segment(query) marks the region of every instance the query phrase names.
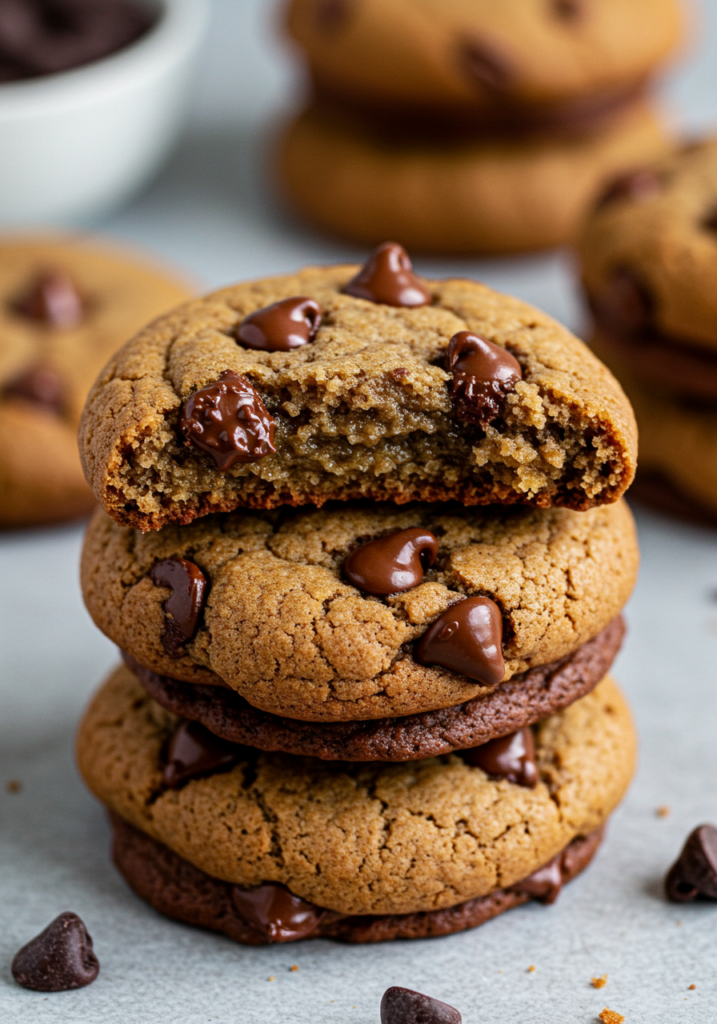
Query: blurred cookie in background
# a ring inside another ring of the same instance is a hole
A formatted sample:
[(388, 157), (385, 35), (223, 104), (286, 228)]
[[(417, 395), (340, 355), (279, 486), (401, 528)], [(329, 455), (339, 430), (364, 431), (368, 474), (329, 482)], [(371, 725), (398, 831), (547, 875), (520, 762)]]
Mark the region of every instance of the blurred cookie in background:
[(81, 471), (77, 449), (76, 430), (86, 394), (108, 357), (149, 320), (189, 297), (190, 287), (176, 275), (114, 247), (75, 237), (17, 236), (0, 241), (0, 528), (56, 523), (89, 514), (95, 503)]
[(416, 249), (441, 253), (499, 253), (543, 248), (571, 241), (584, 214), (605, 182), (619, 171), (662, 155), (668, 147), (658, 115), (645, 100), (650, 77), (680, 42), (683, 14), (674, 0), (524, 2), (515, 0), (501, 4), (430, 1), (419, 6), (404, 0), (293, 0), (288, 11), (288, 29), (308, 57), (313, 95), (307, 109), (287, 127), (278, 158), (280, 184), (289, 203), (300, 214), (322, 228), (366, 244), (391, 236)]
[(583, 282), (594, 321), (593, 347), (620, 379), (635, 409), (640, 435), (640, 466), (636, 483), (630, 493), (670, 513), (717, 524), (717, 295), (712, 283), (717, 277), (717, 138), (686, 144), (674, 155), (617, 179), (607, 190), (585, 225), (579, 244)]

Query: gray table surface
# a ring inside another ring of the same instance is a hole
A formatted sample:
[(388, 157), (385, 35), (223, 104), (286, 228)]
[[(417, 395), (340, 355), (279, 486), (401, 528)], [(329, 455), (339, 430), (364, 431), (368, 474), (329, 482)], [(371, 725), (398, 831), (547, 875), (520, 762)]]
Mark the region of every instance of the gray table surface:
[[(512, 912), (476, 931), (438, 940), (353, 948), (322, 942), (254, 950), (163, 920), (132, 895), (110, 865), (105, 816), (77, 779), (72, 752), (74, 726), (90, 693), (117, 657), (111, 645), (95, 630), (82, 606), (76, 579), (81, 529), (76, 527), (0, 536), (0, 1021), (15, 1024), (146, 1024), (376, 1022), (381, 994), (390, 983), (414, 987), (454, 1004), (468, 1024), (588, 1024), (606, 1005), (625, 1015), (627, 1024), (713, 1021), (717, 1015), (717, 906), (674, 907), (661, 898), (661, 880), (688, 831), (703, 819), (717, 821), (717, 688), (714, 667), (717, 650), (717, 535), (642, 512), (638, 517), (643, 556), (641, 577), (628, 609), (630, 636), (615, 668), (633, 704), (641, 739), (640, 771), (593, 867), (549, 909), (534, 905)], [(274, 125), (302, 82), (274, 35), (275, 5), (267, 0), (215, 0), (213, 21), (193, 97), (191, 119), (183, 141), (157, 181), (126, 210), (91, 227), (149, 248), (173, 260), (207, 286), (297, 267), (306, 262), (361, 257), (356, 250), (317, 238), (289, 220), (272, 202), (263, 168)], [(75, 910), (88, 922), (103, 967), (98, 981), (86, 990), (47, 996), (23, 991), (12, 982), (9, 965), (16, 949), (65, 908)], [(534, 302), (577, 328), (581, 314), (567, 255), (503, 261), (420, 261), (421, 271), (469, 275)], [(693, 56), (670, 76), (664, 90), (677, 123), (691, 130), (717, 124), (717, 1), (705, 0)], [(607, 973), (608, 985), (596, 991), (589, 979)], [(10, 779), (22, 781), (20, 793), (5, 792)]]

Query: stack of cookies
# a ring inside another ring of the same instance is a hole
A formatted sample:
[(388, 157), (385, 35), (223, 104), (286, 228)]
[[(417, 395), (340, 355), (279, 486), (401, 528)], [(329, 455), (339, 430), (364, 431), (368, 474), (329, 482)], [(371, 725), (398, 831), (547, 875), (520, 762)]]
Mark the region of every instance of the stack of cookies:
[(79, 438), (86, 474), (101, 505), (88, 530), (82, 561), (83, 596), (96, 624), (122, 649), (124, 661), (93, 699), (78, 733), (78, 760), (86, 783), (111, 812), (116, 865), (134, 891), (162, 913), (255, 944), (325, 936), (356, 942), (447, 934), (473, 926), (530, 899), (554, 901), (562, 885), (587, 866), (633, 771), (635, 740), (625, 700), (607, 673), (624, 634), (620, 614), (634, 583), (639, 555), (631, 515), (620, 497), (634, 474), (636, 433), (631, 408), (615, 380), (578, 339), (537, 309), (469, 280), (423, 280), (398, 245), (386, 243), (362, 266), (334, 266), (238, 285), (184, 305), (135, 337), (110, 362), (89, 395)]
[(573, 240), (584, 214), (606, 179), (665, 152), (665, 132), (646, 92), (650, 79), (676, 47), (683, 27), (679, 0), (472, 0), (294, 0), (290, 0), (287, 27), (308, 60), (312, 89), (310, 104), (285, 130), (279, 158), (279, 177), (287, 200), (302, 216), (333, 233), (371, 245), (393, 236), (412, 248), (441, 253), (501, 253), (559, 245)]
[(579, 245), (584, 285), (594, 320), (593, 347), (620, 378), (634, 406), (640, 430), (641, 460), (634, 493), (665, 511), (714, 524), (717, 520), (717, 299), (711, 285), (717, 274), (717, 138), (690, 143), (668, 158), (615, 180), (586, 223)]

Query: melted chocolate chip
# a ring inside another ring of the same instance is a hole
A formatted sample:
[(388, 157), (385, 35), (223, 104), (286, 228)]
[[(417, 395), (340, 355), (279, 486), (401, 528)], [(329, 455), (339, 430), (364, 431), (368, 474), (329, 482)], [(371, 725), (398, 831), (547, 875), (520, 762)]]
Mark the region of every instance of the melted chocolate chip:
[(198, 628), (199, 620), (208, 592), (208, 584), (205, 576), (196, 564), (184, 558), (174, 557), (157, 562), (150, 571), (150, 576), (155, 584), (170, 588), (171, 594), (163, 604), (165, 615), (165, 627), (162, 639), (163, 645), (168, 654), (173, 657), (179, 657), (182, 645), (194, 637)]
[(247, 756), (247, 748), (223, 740), (198, 723), (193, 721), (181, 723), (170, 740), (167, 750), (166, 765), (163, 774), (163, 783), (170, 788), (178, 788), (188, 780), (229, 770)]
[(344, 574), (350, 583), (367, 593), (378, 596), (407, 591), (421, 583), (426, 569), (434, 563), (438, 553), (439, 542), (431, 532), (418, 528), (410, 528), (377, 539), (364, 544), (349, 555), (344, 565)]
[(431, 303), (431, 293), (413, 271), (411, 262), (404, 248), (396, 243), (386, 242), (376, 248), (362, 268), (348, 283), (343, 289), (346, 294), (376, 303), (400, 307), (419, 307)]
[(695, 829), (688, 838), (678, 859), (667, 875), (665, 885), (667, 897), (674, 902), (688, 902), (698, 898), (717, 899), (717, 828), (707, 823)]
[(545, 904), (551, 904), (556, 901), (561, 891), (563, 882), (562, 867), (562, 853), (548, 863), (526, 878), (510, 887), (512, 891), (526, 895)]
[(2, 391), (3, 397), (18, 398), (43, 407), (56, 414), (61, 414), (64, 407), (64, 390), (62, 382), (57, 374), (53, 369), (40, 365), (36, 365), (28, 368), (15, 378), (8, 382)]
[(624, 201), (638, 201), (651, 199), (662, 191), (662, 183), (657, 173), (651, 169), (645, 168), (621, 174), (610, 182), (600, 196), (595, 207), (601, 209), (615, 202)]
[(414, 655), (418, 662), (425, 665), (438, 665), (488, 685), (496, 685), (502, 681), (505, 671), (502, 649), (502, 618), (498, 606), (487, 597), (472, 597), (463, 600), (453, 605), (430, 627), (417, 644)]
[(537, 783), (539, 775), (535, 756), (535, 747), (532, 731), (529, 727), (525, 727), (515, 733), (492, 740), (480, 746), (462, 752), (462, 757), (468, 764), (480, 768), (490, 775), (504, 778), (513, 783), (529, 788), (534, 788)]
[(594, 302), (596, 315), (603, 326), (609, 331), (617, 335), (631, 335), (644, 330), (651, 325), (654, 317), (655, 303), (650, 291), (638, 275), (631, 268), (622, 267), (615, 270), (607, 285)]
[(459, 48), (461, 66), (468, 77), (473, 83), (493, 91), (504, 89), (509, 86), (513, 77), (512, 69), (506, 58), (493, 47), (481, 40), (473, 39), (463, 41)]
[(294, 895), (282, 885), (273, 883), (266, 883), (254, 889), (245, 890), (235, 886), (232, 891), (232, 900), (237, 910), (248, 923), (255, 926), (274, 942), (286, 942), (301, 939), (313, 931), (324, 914), (324, 910)]
[(98, 976), (100, 964), (93, 950), (92, 940), (82, 920), (75, 913), (65, 912), (52, 921), (43, 931), (18, 951), (12, 962), (12, 975), (20, 985), (31, 990), (48, 992), (74, 990), (89, 985)]
[(474, 424), (484, 428), (499, 416), (506, 396), (522, 378), (522, 369), (513, 355), (504, 348), (470, 331), (462, 331), (455, 334), (450, 340), (447, 351), (447, 366), (453, 377), (449, 390), (455, 405), (457, 418), (464, 424)]
[(443, 1002), (407, 988), (395, 986), (387, 989), (382, 998), (380, 1008), (381, 1024), (461, 1024), (462, 1020), (461, 1014), (454, 1008)]
[(272, 351), (289, 351), (313, 341), (321, 321), (321, 309), (314, 300), (306, 297), (293, 297), (267, 306), (246, 317), (236, 329), (236, 338), (244, 346), (255, 350)]
[(24, 317), (54, 328), (67, 329), (79, 326), (84, 316), (84, 304), (83, 299), (75, 283), (69, 274), (62, 270), (47, 270), (39, 273), (26, 290), (13, 301), (12, 307), (15, 312)]
[(230, 370), (222, 372), (218, 381), (208, 385), (194, 393), (183, 407), (179, 426), (187, 442), (210, 454), (219, 470), (225, 472), (235, 464), (257, 461), (276, 451), (274, 444), (275, 421), (266, 409), (258, 392), (242, 375)]

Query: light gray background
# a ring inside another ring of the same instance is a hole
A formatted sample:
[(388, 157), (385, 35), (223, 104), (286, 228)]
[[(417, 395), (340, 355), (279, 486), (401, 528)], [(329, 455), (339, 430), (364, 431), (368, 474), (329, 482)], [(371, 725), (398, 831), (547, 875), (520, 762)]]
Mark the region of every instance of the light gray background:
[[(438, 940), (361, 948), (321, 942), (253, 950), (161, 919), (131, 894), (110, 866), (104, 814), (78, 781), (72, 755), (73, 729), (87, 697), (116, 658), (112, 647), (93, 627), (81, 604), (76, 576), (81, 529), (69, 528), (3, 536), (0, 545), (0, 1021), (15, 1024), (145, 1024), (377, 1022), (380, 994), (391, 983), (415, 987), (458, 1006), (466, 1024), (588, 1024), (606, 1005), (624, 1014), (628, 1024), (707, 1022), (717, 1017), (717, 906), (672, 907), (661, 898), (661, 880), (690, 828), (704, 820), (717, 821), (717, 678), (717, 535), (640, 513), (643, 572), (628, 610), (630, 637), (616, 669), (632, 701), (642, 740), (640, 771), (594, 866), (549, 909), (533, 906), (514, 911), (474, 932)], [(204, 52), (185, 139), (158, 181), (122, 213), (93, 226), (169, 257), (206, 286), (363, 254), (312, 235), (290, 221), (271, 201), (263, 163), (276, 119), (300, 89), (300, 79), (275, 35), (275, 4), (265, 0), (214, 0), (214, 19)], [(15, 950), (66, 908), (80, 913), (92, 933), (102, 965), (99, 980), (85, 991), (44, 996), (15, 987), (8, 968)], [(419, 261), (422, 272), (473, 276), (530, 300), (578, 328), (581, 314), (566, 255), (505, 261)], [(705, 0), (693, 58), (670, 77), (665, 91), (677, 122), (692, 130), (717, 124), (717, 0)], [(608, 987), (595, 991), (589, 979), (607, 972)], [(21, 779), (20, 794), (6, 793), (4, 783)], [(660, 804), (672, 808), (666, 819), (655, 816)]]

